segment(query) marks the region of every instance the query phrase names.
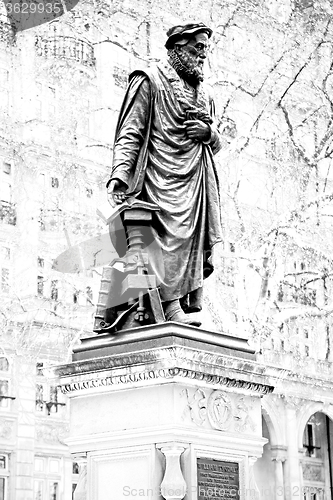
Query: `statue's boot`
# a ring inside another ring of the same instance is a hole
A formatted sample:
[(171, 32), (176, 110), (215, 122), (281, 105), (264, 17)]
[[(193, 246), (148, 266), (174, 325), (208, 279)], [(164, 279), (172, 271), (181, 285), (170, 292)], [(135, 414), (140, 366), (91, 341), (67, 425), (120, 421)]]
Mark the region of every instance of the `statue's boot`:
[(199, 312), (203, 309), (201, 305), (203, 296), (203, 288), (201, 287), (191, 292), (185, 296), (181, 299), (180, 300), (180, 304), (183, 311), (187, 314)]
[(181, 307), (178, 299), (176, 300), (164, 303), (165, 315), (166, 321), (172, 321), (193, 326), (199, 327), (202, 322), (192, 319), (189, 315), (185, 314)]

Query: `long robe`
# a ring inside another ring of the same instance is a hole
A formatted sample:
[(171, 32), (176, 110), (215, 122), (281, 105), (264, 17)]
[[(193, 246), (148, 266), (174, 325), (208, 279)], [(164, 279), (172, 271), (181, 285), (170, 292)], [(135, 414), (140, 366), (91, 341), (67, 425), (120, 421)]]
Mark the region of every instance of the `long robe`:
[(212, 247), (222, 239), (218, 185), (218, 180), (212, 155), (221, 148), (219, 136), (212, 123), (210, 140), (203, 142), (191, 140), (186, 134), (185, 120), (196, 118), (196, 110), (210, 116), (214, 123), (214, 104), (203, 84), (196, 91), (185, 84), (168, 62), (149, 70), (131, 73), (129, 86), (121, 110), (117, 126), (111, 179), (118, 179), (124, 182), (128, 188), (127, 192), (139, 198), (159, 206), (160, 211), (153, 215), (152, 231), (162, 253), (164, 269), (155, 268), (160, 286), (160, 292), (163, 302), (184, 297), (202, 287), (203, 279), (212, 272), (212, 267), (207, 261)]

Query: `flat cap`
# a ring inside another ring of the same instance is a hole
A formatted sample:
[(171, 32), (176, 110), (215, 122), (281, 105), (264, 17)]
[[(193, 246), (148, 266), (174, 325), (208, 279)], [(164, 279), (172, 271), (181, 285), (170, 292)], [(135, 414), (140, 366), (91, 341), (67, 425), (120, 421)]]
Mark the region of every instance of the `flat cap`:
[(209, 27), (202, 23), (198, 23), (196, 24), (188, 24), (180, 26), (175, 26), (169, 29), (167, 33), (168, 38), (166, 42), (165, 47), (168, 49), (172, 48), (175, 43), (182, 38), (193, 35), (197, 33), (203, 32), (207, 33), (209, 39), (213, 32)]

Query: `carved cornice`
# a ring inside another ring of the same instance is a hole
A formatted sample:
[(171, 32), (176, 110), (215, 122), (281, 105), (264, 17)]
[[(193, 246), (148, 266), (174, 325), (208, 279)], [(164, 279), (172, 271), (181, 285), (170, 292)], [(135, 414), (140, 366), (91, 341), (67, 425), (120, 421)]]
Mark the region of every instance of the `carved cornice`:
[(273, 387), (265, 384), (245, 381), (217, 375), (213, 375), (201, 372), (175, 367), (177, 368), (165, 368), (115, 376), (110, 375), (98, 378), (90, 377), (84, 380), (79, 380), (62, 384), (61, 389), (64, 394), (67, 394), (80, 391), (116, 385), (124, 385), (158, 379), (172, 379), (177, 377), (195, 380), (219, 386), (239, 389), (262, 395), (273, 392)]
[(191, 369), (195, 371), (212, 372), (216, 373), (220, 369), (234, 370), (243, 373), (260, 376), (264, 374), (265, 367), (259, 365), (251, 360), (244, 359), (227, 355), (186, 347), (179, 345), (164, 346), (128, 352), (128, 354), (113, 354), (108, 356), (85, 359), (68, 364), (56, 367), (55, 372), (57, 376), (63, 377), (95, 372), (140, 366), (151, 367), (153, 370), (157, 365), (162, 368), (174, 368), (177, 366), (182, 368)]
[(122, 335), (101, 335), (84, 339), (74, 351), (72, 363), (55, 368), (55, 375), (60, 376), (62, 391), (67, 394), (95, 390), (101, 391), (106, 386), (110, 390), (116, 386), (144, 386), (157, 380), (165, 384), (168, 380), (194, 384), (202, 386), (209, 385), (218, 388), (229, 388), (241, 392), (254, 393), (259, 396), (272, 392), (273, 388), (265, 376), (265, 367), (256, 363), (255, 356), (245, 339), (232, 337), (174, 323), (170, 322), (131, 330)]

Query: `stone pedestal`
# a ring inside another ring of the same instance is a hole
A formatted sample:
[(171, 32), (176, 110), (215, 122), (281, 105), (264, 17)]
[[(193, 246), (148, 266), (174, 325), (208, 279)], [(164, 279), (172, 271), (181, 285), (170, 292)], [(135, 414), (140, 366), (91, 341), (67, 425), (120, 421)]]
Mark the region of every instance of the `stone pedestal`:
[(265, 441), (261, 436), (261, 396), (271, 391), (272, 387), (266, 386), (260, 365), (256, 363), (254, 354), (245, 340), (169, 322), (111, 335), (100, 335), (83, 340), (73, 354), (73, 362), (58, 368), (62, 389), (71, 399), (71, 429), (68, 443), (72, 453), (81, 458), (82, 474), (77, 490), (77, 500), (118, 500), (137, 497), (152, 500), (200, 500), (205, 498), (244, 499), (257, 497), (252, 467), (257, 457), (261, 456)]

